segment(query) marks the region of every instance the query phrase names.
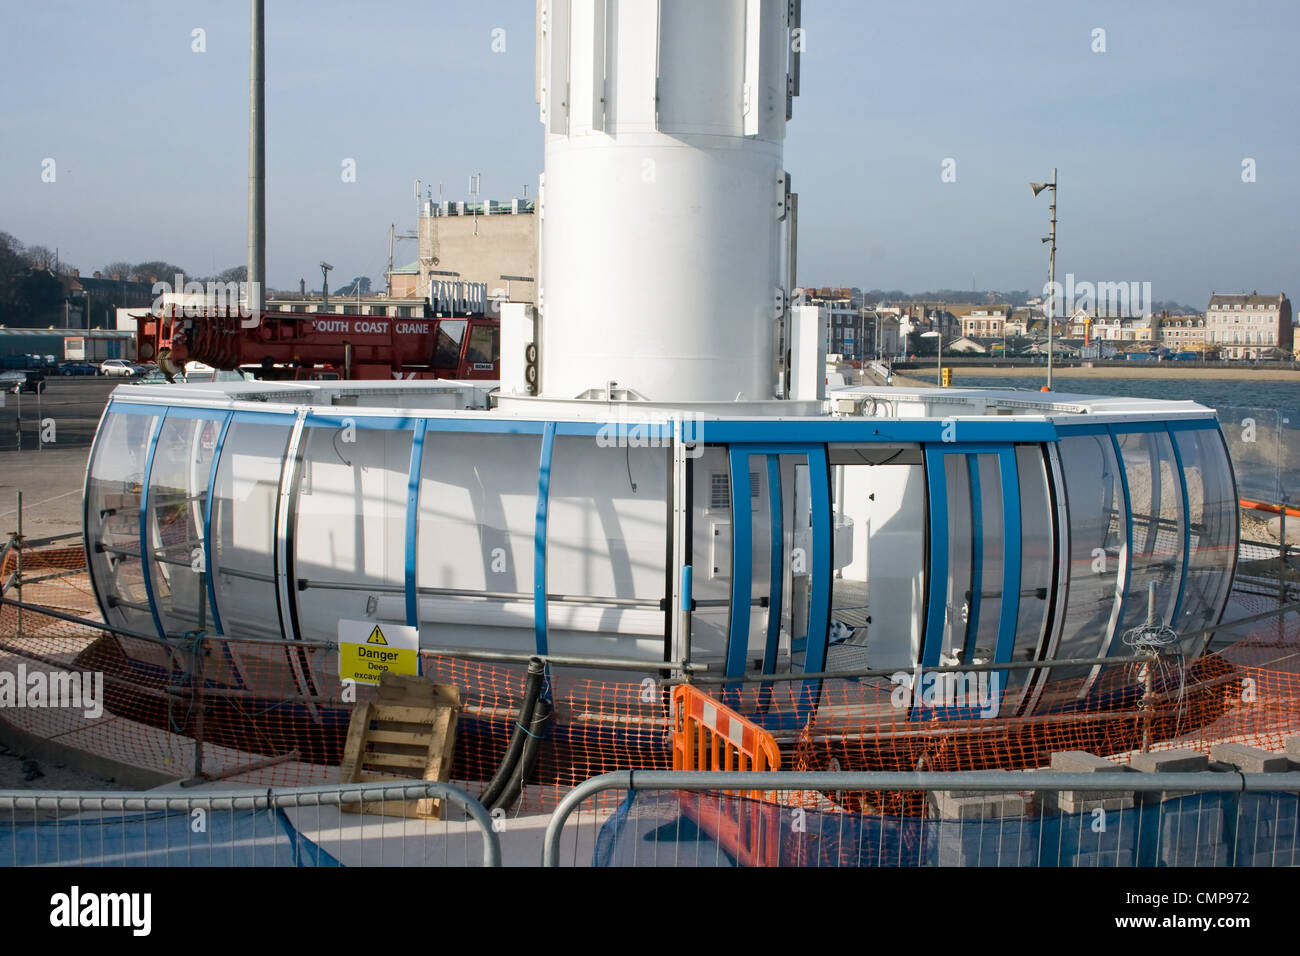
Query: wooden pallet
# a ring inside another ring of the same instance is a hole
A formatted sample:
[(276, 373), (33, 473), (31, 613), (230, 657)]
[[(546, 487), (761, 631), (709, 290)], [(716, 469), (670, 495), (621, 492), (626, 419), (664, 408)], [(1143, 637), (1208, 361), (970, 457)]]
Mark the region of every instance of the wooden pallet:
[[(437, 684), (420, 677), (384, 673), (381, 678), (378, 701), (358, 703), (353, 710), (340, 770), (343, 783), (407, 780), (449, 780), (461, 701), (457, 686)], [(442, 800), (366, 802), (364, 812), (390, 816), (442, 819)], [(362, 804), (343, 805), (347, 812), (363, 812)]]

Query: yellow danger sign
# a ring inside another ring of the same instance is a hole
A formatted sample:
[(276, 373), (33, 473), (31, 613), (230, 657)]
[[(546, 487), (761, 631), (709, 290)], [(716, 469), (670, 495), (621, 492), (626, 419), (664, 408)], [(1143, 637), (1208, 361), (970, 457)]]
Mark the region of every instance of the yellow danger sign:
[(377, 685), (385, 671), (416, 676), (419, 672), (418, 649), (418, 629), (410, 626), (389, 624), (379, 625), (372, 621), (354, 621), (340, 620), (339, 625), (339, 677), (344, 682), (357, 682)]

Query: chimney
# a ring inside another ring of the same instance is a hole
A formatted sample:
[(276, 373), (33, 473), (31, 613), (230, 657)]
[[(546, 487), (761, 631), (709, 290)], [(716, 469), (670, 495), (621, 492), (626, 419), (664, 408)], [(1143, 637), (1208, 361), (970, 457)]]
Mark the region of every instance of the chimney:
[(101, 279), (102, 275), (100, 271), (95, 271), (93, 274), (93, 278), (96, 279)]
[(72, 270), (73, 278), (79, 278), (80, 274), (79, 269), (75, 268)]

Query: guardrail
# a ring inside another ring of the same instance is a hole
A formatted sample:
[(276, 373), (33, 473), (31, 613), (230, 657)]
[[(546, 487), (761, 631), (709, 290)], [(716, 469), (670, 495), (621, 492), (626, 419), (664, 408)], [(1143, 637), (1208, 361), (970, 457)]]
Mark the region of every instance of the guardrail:
[[(442, 865), (470, 865), (471, 821), (482, 837), (481, 864), (486, 867), (502, 866), (501, 846), (490, 815), (476, 799), (453, 784), (433, 781), (326, 785), (279, 790), (253, 789), (201, 793), (0, 791), (0, 865), (298, 865), (430, 865), (441, 851)], [(437, 798), (462, 808), (469, 821), (433, 820), (363, 817), (355, 813), (322, 816), (320, 808), (357, 806), (362, 814), (386, 801), (415, 801)], [(463, 858), (452, 859), (453, 844), (464, 844)], [(287, 813), (315, 807), (313, 814)]]
[[(1124, 865), (1182, 865), (1180, 850), (1193, 853), (1192, 865), (1270, 865), (1300, 861), (1300, 771), (1265, 773), (1218, 771), (1140, 773), (1118, 768), (1114, 771), (820, 772), (745, 772), (627, 771), (594, 776), (569, 792), (554, 810), (544, 837), (542, 866), (560, 866), (561, 842), (567, 820), (587, 799), (608, 790), (689, 792), (768, 791), (765, 801), (718, 797), (745, 812), (763, 817), (768, 834), (762, 854), (734, 854), (738, 862), (762, 865), (808, 865), (805, 859), (781, 857), (780, 815), (791, 818), (786, 830), (807, 836), (810, 796), (922, 791), (941, 800), (937, 808), (955, 816), (888, 816), (836, 811), (824, 815), (832, 823), (817, 834), (818, 842), (835, 833), (876, 833), (884, 846), (887, 827), (894, 827), (889, 850), (899, 849), (899, 860), (872, 859), (872, 864), (935, 865), (999, 865), (1007, 857), (1018, 865)], [(1007, 808), (979, 804), (979, 795), (1006, 795), (1023, 806), (1025, 793), (1057, 795), (1047, 806), (1072, 811), (1031, 816), (999, 813)], [(1291, 811), (1267, 816), (1277, 809), (1246, 797), (1285, 794)], [(660, 808), (646, 814), (658, 825), (654, 837), (670, 826)], [(978, 855), (987, 848), (995, 860), (968, 859), (972, 844)], [(1205, 797), (1224, 795), (1237, 801), (1233, 807)], [(925, 828), (938, 837), (926, 855)], [(1134, 806), (1134, 794), (1147, 795), (1147, 807)], [(1070, 835), (1078, 839), (1077, 847), (1064, 843)], [(1204, 835), (1214, 846), (1195, 844)], [(730, 862), (720, 851), (714, 860)]]

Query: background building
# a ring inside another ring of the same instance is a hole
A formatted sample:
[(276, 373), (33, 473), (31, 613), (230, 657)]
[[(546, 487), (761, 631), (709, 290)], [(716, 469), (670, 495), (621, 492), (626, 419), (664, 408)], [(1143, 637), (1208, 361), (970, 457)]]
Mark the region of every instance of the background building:
[(1276, 349), (1290, 355), (1293, 347), (1292, 306), (1285, 293), (1271, 296), (1252, 294), (1212, 294), (1206, 314), (1205, 339), (1207, 347), (1217, 347), (1227, 359), (1255, 359), (1272, 357)]
[(1200, 352), (1206, 347), (1206, 319), (1205, 315), (1189, 316), (1166, 316), (1162, 317), (1160, 332), (1161, 345), (1175, 352), (1193, 351)]
[[(420, 264), (417, 260), (404, 266), (394, 268), (388, 275), (391, 286), (391, 297), (396, 298), (420, 298)], [(427, 292), (427, 279), (424, 286)]]
[(968, 312), (959, 315), (962, 335), (969, 338), (1001, 338), (1006, 332), (1005, 326), (1009, 313), (1008, 307), (1000, 306), (974, 307)]
[(902, 350), (899, 319), (897, 315), (886, 313), (876, 309), (867, 309), (864, 314), (864, 324), (871, 338), (866, 354), (868, 358), (891, 359), (901, 354)]
[(426, 202), (418, 224), (419, 259), (413, 264), (417, 271), (413, 289), (408, 266), (393, 272), (394, 298), (400, 288), (415, 298), (427, 298), (431, 279), (478, 283), (485, 283), (490, 297), (536, 304), (538, 249), (537, 217), (533, 200), (515, 199), (509, 201), (445, 202)]
[[(823, 308), (828, 326), (828, 353), (837, 353), (849, 359), (860, 359), (867, 351), (864, 341), (866, 337), (863, 325), (863, 309), (855, 306), (847, 290), (819, 290), (816, 295), (810, 295), (808, 303)], [(830, 293), (823, 297), (822, 291)]]
[(1095, 341), (1118, 342), (1153, 345), (1159, 340), (1160, 318), (1154, 314), (1149, 316), (1094, 316), (1091, 322), (1091, 339)]

